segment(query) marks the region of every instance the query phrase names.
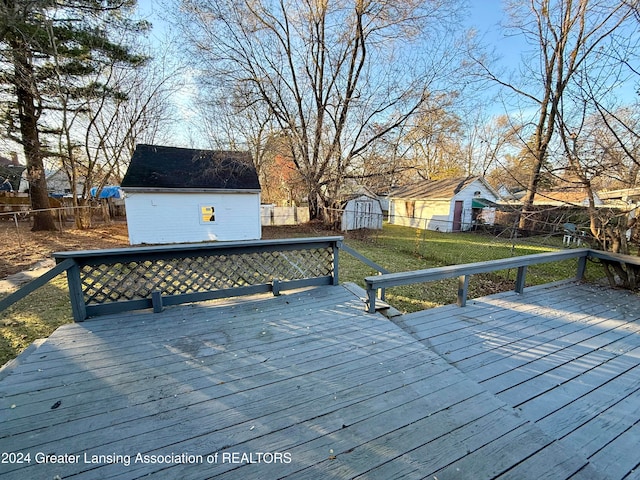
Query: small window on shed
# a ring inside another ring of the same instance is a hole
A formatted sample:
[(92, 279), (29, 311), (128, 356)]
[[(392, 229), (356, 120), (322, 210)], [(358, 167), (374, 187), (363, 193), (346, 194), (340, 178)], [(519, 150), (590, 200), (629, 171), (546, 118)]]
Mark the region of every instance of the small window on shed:
[(215, 207), (210, 205), (204, 206), (206, 205), (200, 205), (200, 223), (204, 223), (203, 224), (215, 222)]
[(475, 191), (473, 195), (475, 196), (473, 197), (479, 197), (483, 194), (482, 193), (481, 191)]
[(407, 217), (411, 218), (415, 218), (415, 201), (405, 201), (405, 209)]

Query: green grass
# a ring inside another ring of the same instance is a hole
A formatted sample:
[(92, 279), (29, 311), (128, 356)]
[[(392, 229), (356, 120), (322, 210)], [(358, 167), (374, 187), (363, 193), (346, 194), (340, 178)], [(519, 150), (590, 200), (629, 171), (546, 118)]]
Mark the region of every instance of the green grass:
[[(555, 250), (554, 246), (534, 245), (530, 239), (514, 246), (508, 239), (497, 239), (489, 235), (460, 233), (450, 234), (418, 230), (385, 224), (383, 231), (366, 234), (358, 233), (347, 235), (345, 241), (349, 246), (392, 272), (408, 271), (440, 266), (475, 262), (521, 255), (540, 253)], [(61, 275), (0, 314), (0, 365), (14, 358), (37, 338), (47, 337), (59, 326), (72, 321), (72, 317), (65, 276)], [(387, 301), (400, 310), (408, 312), (456, 302), (457, 279), (449, 279), (443, 281), (392, 288), (387, 291)], [(470, 298), (477, 297), (514, 288), (515, 270), (473, 276), (470, 283)], [(576, 260), (531, 266), (528, 270), (527, 285), (532, 285), (570, 278), (576, 273)], [(363, 278), (378, 273), (345, 252), (340, 252), (340, 281), (351, 282), (364, 286)], [(337, 235), (329, 231), (299, 232), (294, 229), (282, 228), (282, 236), (315, 236), (323, 234)]]
[[(346, 244), (391, 272), (408, 271), (442, 266), (477, 262), (523, 255), (542, 253), (557, 250), (559, 241), (545, 238), (546, 245), (535, 244), (536, 239), (523, 239), (515, 243), (508, 239), (502, 239), (479, 233), (464, 233), (448, 234), (385, 224), (383, 231), (367, 237), (346, 239)], [(387, 291), (387, 301), (401, 311), (410, 312), (456, 302), (457, 279), (448, 280), (392, 288)], [(514, 288), (516, 269), (475, 275), (471, 278), (469, 297), (473, 298)], [(576, 271), (576, 259), (567, 261), (536, 265), (528, 268), (527, 286), (546, 283), (573, 277)], [(350, 281), (364, 286), (363, 278), (378, 273), (343, 251), (340, 256), (340, 281)]]
[(71, 307), (65, 275), (60, 275), (47, 284), (13, 305), (6, 310), (0, 313), (0, 366), (14, 358), (36, 339), (48, 337), (59, 326), (72, 321)]

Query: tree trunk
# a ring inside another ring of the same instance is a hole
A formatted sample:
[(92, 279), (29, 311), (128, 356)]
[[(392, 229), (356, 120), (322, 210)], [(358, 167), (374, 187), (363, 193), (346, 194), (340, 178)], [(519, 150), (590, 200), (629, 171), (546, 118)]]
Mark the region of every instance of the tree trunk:
[(321, 218), (320, 206), (319, 197), (316, 191), (314, 190), (309, 192), (308, 200), (309, 210), (309, 217), (311, 221), (316, 220)]
[(27, 51), (19, 40), (15, 40), (10, 43), (13, 51), (13, 63), (16, 80), (16, 96), (19, 114), (21, 138), (27, 164), (27, 178), (30, 185), (29, 189), (32, 209), (37, 210), (34, 215), (33, 231), (47, 230), (52, 231), (56, 230), (55, 222), (51, 213), (48, 209), (50, 208), (43, 162), (43, 158), (37, 122), (39, 116), (36, 104), (34, 81), (34, 74)]
[(108, 199), (101, 199), (100, 202), (102, 211), (103, 221), (103, 222), (108, 225), (112, 223), (111, 222), (112, 216), (111, 218), (110, 204)]
[(91, 209), (88, 200), (84, 199), (79, 199), (77, 202), (77, 206), (74, 213), (75, 217), (75, 224), (76, 228), (82, 230), (87, 229), (91, 227)]

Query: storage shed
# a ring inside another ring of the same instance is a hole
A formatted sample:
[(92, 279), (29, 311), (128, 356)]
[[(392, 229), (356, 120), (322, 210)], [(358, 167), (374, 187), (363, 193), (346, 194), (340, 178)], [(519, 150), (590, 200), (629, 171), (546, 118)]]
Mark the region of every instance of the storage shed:
[(465, 231), (471, 229), (473, 225), (481, 223), (492, 224), (495, 213), (495, 203), (500, 197), (482, 176), (437, 180), (429, 180), (401, 188), (393, 192), (390, 201), (389, 221), (393, 224), (444, 232)]
[(261, 238), (260, 205), (260, 183), (249, 152), (212, 151), (139, 144), (136, 149), (120, 186), (124, 192), (130, 244), (158, 244), (213, 241), (253, 240)]
[(363, 192), (345, 199), (341, 206), (342, 213), (341, 216), (341, 230), (346, 231), (364, 229), (382, 229), (383, 219), (383, 214), (380, 202), (375, 195)]

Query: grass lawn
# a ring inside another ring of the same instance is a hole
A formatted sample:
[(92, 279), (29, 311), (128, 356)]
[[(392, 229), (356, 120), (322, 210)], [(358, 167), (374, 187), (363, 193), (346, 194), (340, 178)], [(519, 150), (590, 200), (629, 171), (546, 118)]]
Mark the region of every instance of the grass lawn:
[(73, 321), (65, 274), (60, 275), (47, 284), (13, 305), (6, 310), (0, 313), (0, 366), (14, 358), (35, 340), (49, 336), (59, 326)]
[[(408, 271), (446, 265), (468, 263), (521, 255), (540, 253), (554, 250), (554, 246), (539, 246), (523, 243), (513, 246), (509, 239), (497, 239), (489, 235), (465, 233), (448, 234), (418, 230), (385, 224), (383, 231), (366, 234), (358, 233), (346, 235), (346, 244), (392, 272)], [(46, 337), (62, 324), (71, 322), (72, 318), (65, 275), (61, 275), (46, 285), (0, 314), (0, 366), (12, 359), (36, 339)], [(448, 280), (393, 288), (387, 291), (387, 301), (399, 310), (408, 312), (456, 302), (457, 284), (456, 278)], [(473, 276), (470, 283), (469, 299), (513, 288), (516, 271), (511, 270)], [(572, 277), (576, 270), (576, 260), (565, 261), (528, 267), (527, 285), (540, 284)], [(364, 286), (363, 278), (378, 273), (343, 251), (340, 256), (340, 282), (352, 282)], [(277, 237), (333, 235), (337, 232), (289, 229), (270, 230), (271, 238)]]
[[(515, 244), (509, 239), (502, 239), (480, 233), (460, 233), (450, 234), (419, 230), (393, 225), (385, 225), (382, 232), (361, 238), (346, 238), (346, 244), (391, 272), (409, 271), (449, 265), (469, 263), (554, 251), (561, 247), (560, 239), (544, 239), (546, 245), (535, 245), (535, 239), (521, 239)], [(410, 312), (456, 302), (457, 288), (457, 278), (440, 281), (392, 288), (387, 290), (387, 301), (401, 311)], [(469, 299), (514, 288), (516, 269), (471, 276)], [(527, 286), (571, 278), (575, 275), (577, 264), (576, 259), (528, 267)], [(340, 261), (340, 281), (352, 281), (364, 287), (363, 278), (378, 273), (342, 251)]]

